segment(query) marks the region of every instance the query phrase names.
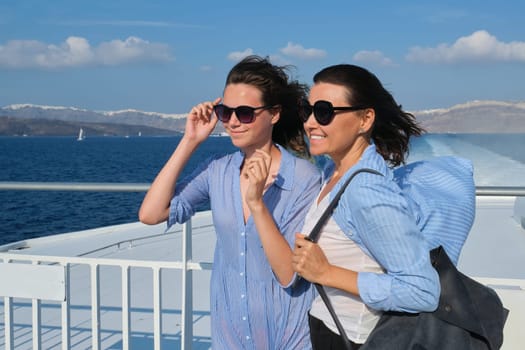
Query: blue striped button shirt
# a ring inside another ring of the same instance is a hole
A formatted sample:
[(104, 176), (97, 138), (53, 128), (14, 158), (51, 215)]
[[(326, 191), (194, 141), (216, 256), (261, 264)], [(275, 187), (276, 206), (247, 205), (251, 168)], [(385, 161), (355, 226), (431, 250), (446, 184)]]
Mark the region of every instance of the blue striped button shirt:
[[(211, 281), (210, 297), (212, 344), (213, 349), (311, 349), (308, 330), (307, 313), (315, 296), (315, 289), (305, 282), (294, 288), (280, 285), (274, 275), (266, 257), (254, 223), (251, 217), (244, 223), (240, 186), (240, 170), (244, 157), (241, 152), (237, 152), (202, 164), (186, 180), (176, 186), (176, 193), (171, 202), (168, 225), (184, 222), (194, 214), (196, 208), (209, 200), (217, 237)], [(278, 227), (292, 248), (296, 233), (301, 230), (307, 210), (320, 191), (320, 175), (318, 169), (310, 162), (293, 156), (280, 146), (282, 156), (279, 172), (273, 184), (266, 191), (263, 198)]]
[(364, 303), (376, 310), (393, 310), (410, 312), (433, 311), (437, 307), (440, 291), (439, 279), (437, 273), (431, 265), (428, 246), (424, 236), (417, 225), (415, 216), (412, 212), (409, 205), (400, 188), (393, 178), (393, 172), (382, 157), (377, 153), (375, 145), (371, 145), (364, 152), (359, 162), (350, 169), (332, 191), (331, 196), (335, 195), (346, 178), (360, 168), (370, 168), (379, 171), (383, 176), (367, 173), (360, 173), (349, 184), (334, 213), (334, 218), (345, 234), (359, 245), (365, 252), (371, 256), (385, 269), (386, 273), (382, 274), (363, 272), (358, 272), (358, 285), (360, 296)]

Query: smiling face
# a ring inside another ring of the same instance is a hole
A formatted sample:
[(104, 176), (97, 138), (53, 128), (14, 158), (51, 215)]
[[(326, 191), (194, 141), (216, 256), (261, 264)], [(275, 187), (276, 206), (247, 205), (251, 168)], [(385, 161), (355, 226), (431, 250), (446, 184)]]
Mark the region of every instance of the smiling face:
[[(273, 125), (279, 120), (279, 113), (274, 109), (259, 109), (254, 111), (255, 115), (254, 121), (250, 123), (241, 123), (238, 119), (235, 112), (233, 112), (228, 122), (224, 122), (223, 125), (230, 136), (233, 144), (247, 153), (254, 151), (256, 149), (260, 149), (271, 144)], [(223, 104), (229, 107), (234, 108), (241, 106), (259, 107), (264, 105), (262, 98), (262, 92), (257, 88), (251, 85), (242, 84), (230, 84), (225, 87), (223, 99)]]
[[(335, 111), (335, 115), (330, 124), (322, 126), (315, 119), (313, 113), (309, 116), (308, 120), (304, 123), (304, 127), (310, 142), (310, 151), (312, 155), (328, 154), (337, 164), (347, 159), (351, 161), (358, 159), (364, 150), (369, 144), (366, 134), (372, 126), (374, 113), (372, 109), (366, 109), (358, 111)], [(348, 102), (349, 91), (344, 86), (321, 82), (313, 85), (310, 92), (309, 99), (310, 106), (319, 101), (330, 101), (334, 107), (347, 107), (352, 105)]]

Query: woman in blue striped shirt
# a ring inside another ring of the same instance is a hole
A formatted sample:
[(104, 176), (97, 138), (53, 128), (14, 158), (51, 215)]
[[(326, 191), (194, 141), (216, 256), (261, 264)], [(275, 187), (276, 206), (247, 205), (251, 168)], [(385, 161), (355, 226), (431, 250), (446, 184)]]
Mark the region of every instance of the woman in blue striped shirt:
[[(298, 233), (293, 258), (293, 269), (307, 280), (324, 285), (328, 295), (348, 337), (356, 348), (363, 344), (376, 324), (383, 309), (410, 312), (433, 311), (437, 307), (440, 293), (439, 279), (429, 260), (429, 248), (412, 212), (400, 188), (393, 178), (393, 167), (404, 163), (410, 137), (420, 135), (423, 131), (417, 124), (413, 115), (403, 111), (375, 75), (358, 66), (341, 64), (326, 68), (315, 75), (309, 98), (304, 104), (304, 127), (310, 142), (310, 150), (313, 155), (329, 154), (333, 164), (323, 188), (311, 208), (302, 232), (309, 232), (329, 202), (348, 177), (359, 168), (371, 168), (382, 174), (360, 173), (349, 184), (334, 213), (323, 229), (317, 245)], [(314, 349), (345, 349), (333, 319), (319, 296), (314, 302), (309, 313), (311, 334)]]
[[(212, 349), (253, 349), (282, 350), (311, 348), (308, 329), (307, 312), (315, 295), (314, 289), (306, 282), (297, 287), (291, 287), (294, 272), (291, 265), (294, 235), (303, 225), (306, 212), (320, 189), (320, 173), (313, 163), (305, 159), (309, 157), (302, 124), (298, 114), (300, 102), (306, 95), (306, 87), (289, 78), (284, 67), (275, 66), (266, 59), (253, 56), (240, 61), (229, 73), (222, 98), (196, 105), (188, 115), (184, 135), (174, 152), (154, 181), (144, 200), (139, 213), (140, 220), (145, 223), (154, 224), (167, 220), (170, 225), (188, 220), (200, 205), (209, 201), (217, 237), (211, 281), (210, 301)], [(192, 153), (212, 132), (219, 119), (239, 152), (205, 161), (189, 176), (178, 183), (179, 175)]]

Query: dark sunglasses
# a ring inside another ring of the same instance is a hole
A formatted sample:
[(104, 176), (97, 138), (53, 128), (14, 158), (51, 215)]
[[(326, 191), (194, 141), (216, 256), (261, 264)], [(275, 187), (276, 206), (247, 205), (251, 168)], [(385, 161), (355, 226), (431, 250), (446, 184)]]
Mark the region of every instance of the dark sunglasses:
[(214, 112), (219, 120), (225, 123), (229, 121), (233, 112), (235, 112), (236, 116), (240, 123), (246, 124), (254, 122), (255, 116), (255, 110), (266, 109), (273, 107), (274, 106), (264, 106), (256, 107), (244, 106), (240, 106), (233, 108), (227, 106), (223, 104), (218, 104), (213, 107)]
[(316, 121), (321, 125), (326, 125), (330, 124), (333, 119), (335, 115), (335, 111), (341, 110), (348, 111), (353, 111), (362, 110), (368, 108), (368, 107), (357, 105), (359, 106), (334, 107), (331, 102), (322, 100), (316, 101), (312, 107), (307, 100), (303, 100), (301, 106), (300, 115), (303, 122), (306, 122), (313, 111), (313, 113)]

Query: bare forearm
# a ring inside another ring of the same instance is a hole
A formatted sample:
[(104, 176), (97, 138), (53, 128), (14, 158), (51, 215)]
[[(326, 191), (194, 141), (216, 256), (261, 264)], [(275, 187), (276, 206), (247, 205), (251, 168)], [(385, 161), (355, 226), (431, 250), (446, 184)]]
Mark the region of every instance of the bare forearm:
[(169, 159), (156, 177), (148, 191), (143, 201), (139, 211), (139, 218), (141, 222), (148, 224), (156, 224), (167, 220), (169, 212), (169, 206), (175, 190), (176, 183), (180, 174), (194, 151), (198, 147), (199, 143), (185, 138), (182, 138), (179, 144)]
[(298, 273), (304, 278), (311, 282), (316, 283), (345, 291), (354, 295), (359, 296), (358, 281), (358, 272), (330, 264), (325, 254), (318, 244), (310, 241), (303, 234), (297, 233), (295, 237), (295, 246), (292, 258), (292, 264), (294, 271)]
[(358, 284), (357, 282), (358, 276), (357, 272), (333, 265), (329, 265), (328, 271), (324, 274), (318, 282), (320, 284), (327, 286), (345, 291), (354, 295), (359, 296)]
[(291, 281), (294, 273), (291, 262), (292, 256), (292, 251), (289, 245), (277, 227), (273, 218), (267, 208), (263, 203), (259, 203), (251, 208), (251, 213), (267, 258), (273, 271), (281, 284), (286, 285)]

